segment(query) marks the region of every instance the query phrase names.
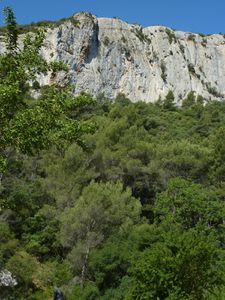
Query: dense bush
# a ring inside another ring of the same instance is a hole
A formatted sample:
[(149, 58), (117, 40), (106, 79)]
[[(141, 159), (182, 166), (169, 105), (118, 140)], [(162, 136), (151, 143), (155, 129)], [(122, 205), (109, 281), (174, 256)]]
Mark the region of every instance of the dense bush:
[[(20, 52), (15, 51), (17, 33), (12, 10), (7, 10), (9, 29), (8, 52), (0, 56), (0, 105), (1, 121), (0, 152), (2, 165), (0, 171), (0, 292), (5, 298), (35, 300), (52, 299), (54, 286), (61, 287), (68, 299), (92, 300), (125, 299), (169, 299), (177, 300), (224, 299), (223, 287), (225, 282), (225, 230), (224, 226), (225, 212), (224, 204), (225, 196), (225, 102), (214, 101), (203, 104), (204, 100), (193, 93), (188, 94), (181, 107), (176, 106), (173, 91), (169, 92), (164, 100), (155, 104), (142, 102), (132, 103), (121, 93), (113, 102), (100, 95), (96, 100), (84, 93), (77, 97), (73, 97), (69, 87), (39, 87), (40, 96), (35, 102), (30, 95), (29, 79), (35, 84), (35, 71), (53, 70), (37, 55), (43, 36), (38, 35), (36, 40), (27, 39), (25, 49)], [(6, 282), (7, 277), (12, 284)]]

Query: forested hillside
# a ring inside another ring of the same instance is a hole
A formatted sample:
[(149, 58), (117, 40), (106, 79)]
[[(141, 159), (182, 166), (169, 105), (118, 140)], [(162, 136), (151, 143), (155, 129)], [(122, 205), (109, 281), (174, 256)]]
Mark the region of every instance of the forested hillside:
[[(225, 116), (225, 101), (207, 101), (191, 92), (179, 108), (174, 103), (173, 93), (169, 92), (165, 100), (154, 104), (141, 102), (133, 103), (122, 94), (112, 101), (101, 95), (95, 98), (83, 93), (77, 97), (72, 96), (70, 87), (51, 86), (40, 88), (35, 79), (36, 73), (49, 72), (55, 73), (66, 66), (56, 61), (50, 65), (38, 55), (44, 34), (41, 30), (36, 36), (28, 36), (22, 49), (18, 49), (16, 24), (12, 9), (5, 10), (7, 30), (7, 52), (0, 56), (0, 135), (1, 172), (0, 197), (0, 299), (34, 300), (53, 299), (53, 291), (56, 286), (61, 288), (68, 300), (101, 300), (162, 299), (179, 300), (224, 299), (225, 267)], [(30, 90), (38, 90), (39, 99), (32, 98)]]

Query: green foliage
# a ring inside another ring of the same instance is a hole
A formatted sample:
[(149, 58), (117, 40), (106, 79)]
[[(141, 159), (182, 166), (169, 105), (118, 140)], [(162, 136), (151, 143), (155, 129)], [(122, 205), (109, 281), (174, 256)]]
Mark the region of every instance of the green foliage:
[[(2, 179), (1, 204), (1, 215), (4, 220), (2, 230), (4, 237), (0, 249), (3, 262), (2, 266), (7, 266), (21, 282), (15, 289), (15, 295), (30, 298), (33, 294), (34, 299), (51, 298), (53, 285), (61, 286), (70, 300), (76, 297), (83, 299), (134, 299), (138, 297), (153, 299), (209, 299), (214, 289), (217, 294), (223, 284), (224, 272), (223, 268), (224, 244), (224, 211), (223, 204), (225, 192), (223, 183), (224, 157), (223, 143), (224, 137), (225, 106), (223, 102), (213, 102), (202, 105), (193, 94), (189, 94), (180, 109), (173, 104), (174, 97), (172, 93), (166, 98), (172, 102), (169, 106), (140, 103), (132, 103), (123, 95), (119, 95), (113, 103), (96, 102), (89, 96), (85, 94), (75, 97), (68, 91), (54, 87), (43, 89), (38, 105), (48, 112), (54, 123), (60, 114), (82, 122), (91, 118), (91, 122), (96, 124), (98, 130), (83, 136), (84, 147), (60, 138), (61, 143), (48, 150), (36, 152), (40, 147), (32, 149), (33, 157), (12, 153), (8, 159), (8, 167)], [(23, 277), (14, 266), (22, 264), (28, 276)], [(62, 127), (58, 127), (51, 133), (61, 134)], [(34, 267), (37, 271), (34, 275), (31, 271)], [(24, 109), (33, 109), (37, 104)]]
[(195, 41), (195, 36), (196, 38), (195, 34), (190, 33), (188, 36), (188, 41), (196, 42)]
[[(29, 24), (21, 25), (22, 24), (17, 25), (17, 28), (18, 34), (37, 33), (40, 28), (53, 28), (58, 27), (63, 24), (67, 22), (71, 22), (73, 25), (74, 26), (79, 28), (79, 21), (77, 20), (72, 16), (71, 17), (65, 18), (59, 19), (61, 20), (55, 21), (45, 20), (37, 22), (33, 22)], [(7, 31), (7, 28), (4, 26), (0, 26), (0, 34), (1, 34), (5, 35)]]
[(8, 222), (0, 222), (0, 266), (1, 270), (3, 268), (5, 263), (14, 253), (14, 252), (16, 249), (18, 242), (15, 238), (13, 233), (12, 233), (8, 224), (6, 223)]
[[(208, 101), (192, 92), (187, 95), (180, 108), (176, 104), (173, 92), (169, 91), (164, 100), (155, 104), (140, 102), (133, 103), (123, 94), (118, 94), (114, 102), (101, 94), (96, 99), (85, 93), (75, 97), (72, 87), (40, 86), (35, 75), (51, 71), (54, 77), (58, 70), (67, 68), (60, 62), (48, 63), (38, 54), (44, 38), (44, 31), (25, 37), (23, 50), (17, 47), (17, 28), (12, 10), (6, 8), (8, 26), (7, 39), (8, 50), (0, 56), (0, 163), (1, 167), (0, 182), (0, 270), (9, 270), (19, 283), (13, 287), (0, 287), (0, 291), (4, 298), (36, 300), (52, 299), (54, 286), (61, 287), (68, 299), (122, 299), (189, 299), (224, 299), (224, 260), (225, 230), (224, 226), (225, 172), (225, 101)], [(30, 96), (31, 89), (37, 89), (39, 95), (36, 100)]]
[(68, 257), (73, 267), (75, 273), (81, 273), (81, 282), (82, 286), (87, 276), (89, 253), (91, 249), (99, 246), (108, 236), (121, 227), (130, 226), (133, 222), (137, 222), (140, 214), (140, 202), (131, 196), (131, 191), (127, 189), (124, 193), (121, 183), (113, 184), (108, 183), (104, 184), (100, 184), (92, 182), (88, 187), (84, 189), (81, 196), (74, 205), (74, 207), (66, 209), (62, 216), (60, 237), (62, 245), (72, 250)]
[(167, 30), (165, 30), (169, 40), (169, 43), (172, 44), (174, 42), (176, 42), (176, 37), (174, 31), (168, 28), (165, 29)]
[(104, 39), (103, 44), (107, 47), (110, 43), (110, 39), (106, 36)]
[(180, 42), (179, 45), (179, 47), (182, 54), (186, 53), (185, 52), (185, 49), (184, 44), (183, 46)]
[[(27, 253), (23, 251), (19, 251), (21, 252), (17, 252), (14, 256), (13, 255), (7, 263), (7, 268), (15, 275), (19, 282), (19, 284), (23, 285), (27, 288), (33, 284), (36, 284), (33, 282), (34, 278), (33, 277), (37, 271), (38, 267), (38, 263), (36, 259)], [(20, 271), (23, 270), (22, 272)]]
[(194, 65), (190, 63), (189, 65), (188, 63), (188, 70), (190, 74), (194, 76), (199, 77), (198, 73), (197, 75), (196, 73)]
[(65, 147), (67, 143), (71, 143), (72, 141), (76, 141), (82, 145), (81, 135), (85, 132), (91, 132), (94, 127), (87, 122), (79, 122), (70, 117), (71, 110), (86, 104), (88, 102), (82, 97), (74, 98), (71, 93), (63, 89), (52, 86), (44, 91), (38, 103), (30, 106), (17, 114), (11, 123), (11, 127), (8, 129), (7, 138), (12, 145), (12, 143), (24, 153), (33, 153), (35, 150), (48, 148), (55, 143), (60, 148)]
[(83, 300), (92, 300), (99, 299), (100, 295), (100, 293), (98, 289), (93, 283), (90, 283), (85, 286), (85, 289), (83, 289), (79, 286), (76, 286), (73, 290), (69, 297), (68, 296), (68, 300), (78, 299)]
[(224, 165), (225, 149), (223, 141), (223, 139), (225, 135), (225, 129), (224, 127), (220, 127), (216, 132), (215, 130), (215, 136), (213, 137), (214, 155), (214, 164), (212, 167), (213, 175), (219, 182), (223, 182), (225, 178), (224, 173), (225, 167)]
[(204, 48), (205, 47), (207, 46), (207, 39), (205, 38), (203, 38), (201, 44)]
[(176, 109), (175, 102), (175, 98), (172, 90), (170, 90), (166, 96), (164, 101), (163, 104), (164, 109), (169, 110), (174, 110)]
[(181, 225), (186, 229), (202, 224), (206, 227), (212, 228), (221, 226), (224, 214), (223, 203), (214, 198), (213, 192), (207, 192), (207, 190), (200, 185), (178, 178), (173, 178), (168, 184), (167, 190), (158, 195), (156, 200), (155, 211), (156, 216), (159, 216), (160, 220), (166, 219), (168, 218), (172, 221)]
[(9, 52), (12, 52), (16, 50), (17, 46), (17, 42), (18, 32), (16, 26), (16, 20), (13, 12), (11, 8), (9, 7), (5, 7), (3, 11), (5, 18), (6, 30), (7, 28), (6, 35), (6, 47)]
[(206, 83), (206, 87), (209, 93), (214, 96), (218, 98), (223, 98), (224, 96), (224, 95), (217, 91), (216, 87), (211, 86), (211, 85), (210, 83)]
[(80, 98), (75, 99), (70, 91), (65, 89), (59, 88), (54, 86), (44, 90), (41, 95), (40, 102), (28, 101), (30, 87), (36, 83), (36, 75), (50, 71), (54, 74), (60, 70), (67, 70), (67, 67), (61, 62), (52, 61), (48, 63), (40, 54), (40, 50), (44, 40), (45, 35), (43, 30), (39, 30), (36, 35), (27, 34), (23, 41), (23, 47), (21, 50), (17, 45), (18, 34), (15, 18), (12, 9), (7, 7), (5, 10), (5, 21), (7, 26), (6, 43), (6, 53), (0, 55), (0, 114), (1, 118), (0, 125), (0, 165), (2, 172), (5, 168), (6, 149), (11, 146), (25, 153), (33, 153), (35, 149), (39, 150), (50, 147), (50, 145), (55, 144), (60, 140), (66, 144), (66, 141), (76, 140), (81, 144), (82, 142), (80, 138), (83, 133), (91, 130), (91, 126), (86, 123), (82, 124), (71, 118), (69, 108), (66, 103), (67, 100), (77, 106), (87, 105), (87, 101), (82, 102)]
[(149, 37), (147, 36), (149, 35), (144, 34), (143, 29), (140, 25), (139, 27), (135, 27), (135, 29), (132, 29), (132, 31), (137, 37), (141, 42), (147, 42), (149, 45), (151, 42), (151, 41)]
[(166, 67), (164, 62), (162, 61), (160, 66), (161, 70), (161, 78), (162, 78), (164, 82), (166, 82), (167, 76), (166, 71)]
[(217, 258), (219, 255), (217, 244), (212, 234), (208, 236), (203, 233), (196, 230), (192, 230), (187, 232), (181, 232), (175, 226), (165, 237), (165, 241), (157, 243), (151, 248), (143, 252), (140, 257), (135, 263), (131, 271), (133, 278), (132, 288), (126, 299), (202, 299), (206, 299), (205, 296), (206, 291), (212, 291), (215, 284), (224, 284), (220, 272), (215, 276), (214, 269), (219, 262)]
[(187, 96), (182, 102), (182, 107), (188, 108), (189, 107), (193, 106), (196, 102), (196, 97), (194, 92), (192, 91), (190, 92), (189, 92)]

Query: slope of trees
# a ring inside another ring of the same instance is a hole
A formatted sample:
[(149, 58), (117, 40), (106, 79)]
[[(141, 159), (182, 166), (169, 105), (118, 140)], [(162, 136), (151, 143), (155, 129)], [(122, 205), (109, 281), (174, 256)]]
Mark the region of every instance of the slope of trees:
[[(213, 299), (224, 299), (225, 267), (225, 186), (224, 182), (225, 156), (224, 142), (225, 134), (225, 102), (214, 101), (205, 103), (193, 94), (184, 99), (182, 107), (178, 108), (167, 98), (165, 103), (148, 104), (140, 102), (133, 103), (120, 94), (113, 102), (102, 96), (95, 99), (85, 93), (76, 98), (71, 94), (69, 86), (64, 88), (55, 86), (40, 88), (38, 100), (31, 99), (30, 91), (36, 74), (53, 68), (36, 53), (30, 62), (27, 57), (34, 46), (38, 51), (44, 36), (40, 33), (35, 38), (28, 37), (24, 49), (17, 49), (16, 23), (12, 12), (9, 8), (6, 13), (8, 28), (7, 53), (0, 56), (0, 97), (1, 127), (0, 148), (2, 161), (0, 195), (0, 295), (7, 299), (50, 300), (53, 296), (53, 289), (56, 285), (61, 288), (69, 300), (150, 299), (190, 300)], [(3, 284), (3, 274), (7, 274), (15, 284)]]

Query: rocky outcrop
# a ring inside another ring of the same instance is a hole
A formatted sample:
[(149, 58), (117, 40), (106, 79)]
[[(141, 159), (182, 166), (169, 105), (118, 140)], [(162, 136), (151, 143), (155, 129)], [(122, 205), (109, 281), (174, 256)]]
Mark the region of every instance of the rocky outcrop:
[(134, 101), (142, 100), (148, 102), (154, 102), (160, 97), (164, 98), (168, 91), (172, 90), (177, 101), (184, 98), (191, 90), (207, 99), (222, 99), (225, 95), (225, 36), (218, 34), (206, 36), (173, 30), (163, 26), (154, 26), (143, 28), (138, 25), (130, 24), (114, 18), (99, 18), (87, 13), (78, 13), (57, 27), (48, 29), (46, 37), (45, 46), (42, 50), (43, 56), (49, 60), (55, 59), (64, 61), (69, 67), (69, 72), (60, 74), (57, 78), (51, 78), (47, 76), (39, 78), (41, 84), (50, 84), (54, 81), (71, 82), (74, 86), (74, 93), (79, 94), (82, 90), (95, 95), (103, 93), (108, 97), (113, 98), (119, 93), (123, 93), (129, 98)]

